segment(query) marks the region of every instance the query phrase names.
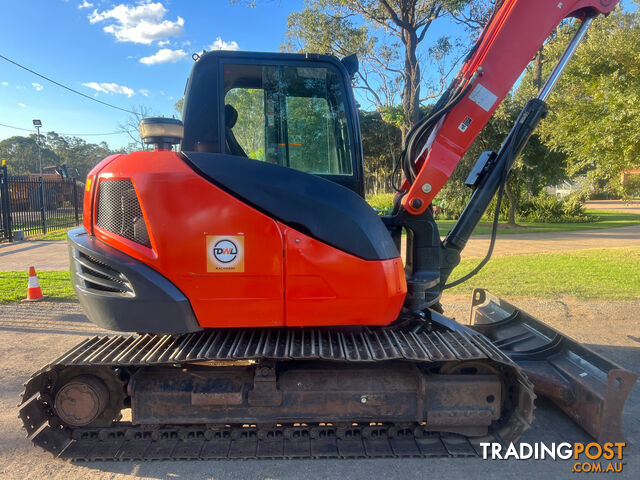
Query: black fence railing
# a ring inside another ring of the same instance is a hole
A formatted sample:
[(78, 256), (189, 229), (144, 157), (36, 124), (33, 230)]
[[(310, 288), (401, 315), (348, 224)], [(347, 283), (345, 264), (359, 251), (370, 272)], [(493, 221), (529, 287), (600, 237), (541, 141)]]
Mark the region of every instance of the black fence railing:
[(50, 232), (72, 227), (80, 224), (82, 210), (80, 204), (82, 193), (82, 185), (72, 178), (63, 179), (56, 175), (44, 174), (42, 178), (38, 175), (34, 174), (22, 176), (8, 176), (5, 165), (0, 170), (0, 197), (1, 221), (0, 239), (7, 240), (12, 240), (14, 231), (23, 231), (25, 236)]
[(9, 212), (9, 200), (8, 185), (7, 168), (4, 160), (0, 169), (0, 242), (12, 238), (11, 229), (11, 220)]

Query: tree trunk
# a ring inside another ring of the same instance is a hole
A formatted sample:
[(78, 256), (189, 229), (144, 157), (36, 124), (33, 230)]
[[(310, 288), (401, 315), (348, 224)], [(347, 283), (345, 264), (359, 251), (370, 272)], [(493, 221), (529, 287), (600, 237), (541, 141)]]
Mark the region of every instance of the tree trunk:
[(516, 207), (517, 207), (516, 203), (516, 199), (511, 187), (511, 180), (506, 182), (504, 191), (507, 197), (509, 204), (508, 209), (507, 220), (507, 224), (512, 226), (516, 224), (515, 217)]
[(542, 46), (537, 53), (534, 60), (533, 73), (533, 85), (539, 90), (541, 89), (543, 84), (542, 79), (542, 67), (544, 62), (543, 51)]
[(405, 122), (402, 127), (402, 140), (404, 141), (406, 135), (410, 130), (420, 119), (420, 68), (416, 53), (417, 47), (419, 42), (416, 31), (412, 29), (403, 29), (403, 42), (405, 46), (405, 54), (404, 69), (405, 81), (402, 94), (402, 100)]

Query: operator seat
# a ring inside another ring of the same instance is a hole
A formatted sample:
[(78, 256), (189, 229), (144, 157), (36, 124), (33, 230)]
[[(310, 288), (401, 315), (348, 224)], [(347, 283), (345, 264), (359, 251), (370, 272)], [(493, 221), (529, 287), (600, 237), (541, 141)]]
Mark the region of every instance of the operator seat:
[(225, 104), (225, 139), (227, 151), (232, 155), (236, 156), (249, 157), (238, 142), (232, 130), (236, 123), (238, 118), (238, 112), (231, 104)]

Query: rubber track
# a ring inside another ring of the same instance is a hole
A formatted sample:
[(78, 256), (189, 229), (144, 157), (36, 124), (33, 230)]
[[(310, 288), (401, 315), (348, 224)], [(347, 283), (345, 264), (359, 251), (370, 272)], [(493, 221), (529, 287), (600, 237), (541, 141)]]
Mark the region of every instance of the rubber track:
[[(479, 441), (513, 441), (531, 424), (534, 396), (532, 386), (517, 366), (483, 336), (449, 332), (416, 333), (395, 328), (346, 331), (323, 329), (291, 329), (213, 330), (183, 335), (100, 336), (87, 339), (36, 373), (25, 384), (20, 413), (29, 438), (33, 443), (62, 458), (76, 460), (115, 460), (276, 458), (473, 456), (480, 454)], [(472, 440), (459, 435), (424, 432), (418, 424), (353, 425), (348, 427), (320, 425), (286, 425), (274, 427), (231, 425), (136, 426), (126, 422), (114, 422), (112, 427), (92, 428), (73, 428), (61, 426), (51, 406), (58, 372), (65, 368), (76, 367), (107, 370), (113, 376), (115, 367), (130, 368), (179, 364), (203, 361), (269, 360), (274, 361), (314, 359), (366, 363), (400, 360), (422, 363), (483, 361), (500, 370), (514, 393), (511, 410), (504, 413), (501, 428), (486, 438)]]

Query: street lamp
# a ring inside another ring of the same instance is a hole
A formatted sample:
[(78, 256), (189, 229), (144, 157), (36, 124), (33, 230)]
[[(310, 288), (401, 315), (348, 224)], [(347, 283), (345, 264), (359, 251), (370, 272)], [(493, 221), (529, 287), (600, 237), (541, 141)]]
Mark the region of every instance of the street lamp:
[(43, 179), (42, 164), (40, 142), (40, 129), (42, 126), (42, 122), (38, 119), (34, 119), (33, 124), (37, 131), (37, 138), (38, 152), (39, 162), (40, 184), (41, 211), (41, 217), (43, 229), (43, 233), (46, 234), (46, 227), (45, 204), (44, 190)]
[(42, 126), (42, 122), (38, 119), (34, 119), (33, 121), (33, 125), (34, 125), (37, 131), (37, 143), (38, 145), (39, 163), (40, 176), (42, 180), (42, 165), (40, 147), (40, 135), (39, 131)]

